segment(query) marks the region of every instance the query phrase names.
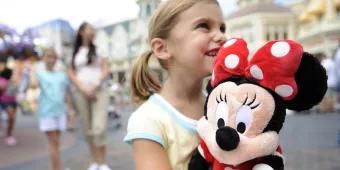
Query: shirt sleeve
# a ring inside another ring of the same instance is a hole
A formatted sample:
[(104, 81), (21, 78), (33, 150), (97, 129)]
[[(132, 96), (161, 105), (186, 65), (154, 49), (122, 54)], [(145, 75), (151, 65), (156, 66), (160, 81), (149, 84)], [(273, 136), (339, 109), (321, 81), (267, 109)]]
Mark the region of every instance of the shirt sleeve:
[(134, 112), (129, 119), (128, 123), (127, 134), (124, 139), (124, 143), (125, 142), (129, 144), (132, 144), (133, 140), (138, 139), (144, 139), (153, 141), (158, 143), (165, 147), (164, 139), (162, 134), (162, 125), (159, 119), (158, 119), (151, 115), (155, 115), (157, 113), (153, 114), (149, 114), (145, 112), (145, 110), (141, 111), (141, 110), (138, 111)]

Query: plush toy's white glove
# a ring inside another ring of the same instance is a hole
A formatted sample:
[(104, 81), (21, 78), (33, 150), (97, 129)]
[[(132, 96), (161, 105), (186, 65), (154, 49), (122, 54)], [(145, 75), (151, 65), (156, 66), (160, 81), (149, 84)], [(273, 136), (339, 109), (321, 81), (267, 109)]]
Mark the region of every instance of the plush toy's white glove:
[(252, 170), (274, 170), (272, 167), (266, 164), (258, 164), (254, 166)]

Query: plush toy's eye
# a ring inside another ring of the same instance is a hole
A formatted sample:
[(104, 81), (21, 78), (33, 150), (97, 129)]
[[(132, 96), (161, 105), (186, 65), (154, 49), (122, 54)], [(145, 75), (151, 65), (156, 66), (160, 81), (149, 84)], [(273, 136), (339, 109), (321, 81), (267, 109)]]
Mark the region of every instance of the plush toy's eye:
[(217, 128), (220, 128), (225, 126), (228, 120), (228, 116), (229, 112), (228, 106), (226, 102), (227, 100), (226, 101), (226, 97), (225, 95), (224, 100), (220, 94), (220, 99), (216, 99), (216, 100), (218, 104), (217, 103), (216, 115), (215, 113), (216, 117), (216, 120)]
[(240, 133), (244, 133), (249, 126), (251, 125), (252, 119), (252, 110), (249, 106), (245, 105), (243, 105), (237, 112), (236, 119), (236, 123), (237, 131)]
[(248, 102), (248, 93), (247, 96), (239, 110), (237, 111), (236, 122), (236, 127), (238, 132), (240, 133), (244, 133), (249, 126), (251, 125), (252, 119), (252, 109), (258, 108), (257, 107), (261, 104), (256, 102), (256, 94), (255, 94), (253, 99), (252, 100)]

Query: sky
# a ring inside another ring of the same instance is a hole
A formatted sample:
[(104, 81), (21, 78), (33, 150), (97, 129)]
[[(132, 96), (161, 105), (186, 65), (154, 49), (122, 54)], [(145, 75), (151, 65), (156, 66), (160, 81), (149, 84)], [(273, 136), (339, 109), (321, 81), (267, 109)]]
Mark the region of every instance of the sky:
[[(73, 28), (77, 28), (84, 20), (96, 24), (109, 24), (137, 17), (139, 10), (136, 0), (2, 0), (0, 8), (0, 23), (6, 24), (15, 29), (20, 33), (21, 32), (28, 27), (36, 26), (53, 19), (64, 19), (70, 22), (70, 23)], [(236, 0), (219, 0), (224, 13), (226, 15), (237, 9)], [(275, 0), (285, 2), (288, 0)]]

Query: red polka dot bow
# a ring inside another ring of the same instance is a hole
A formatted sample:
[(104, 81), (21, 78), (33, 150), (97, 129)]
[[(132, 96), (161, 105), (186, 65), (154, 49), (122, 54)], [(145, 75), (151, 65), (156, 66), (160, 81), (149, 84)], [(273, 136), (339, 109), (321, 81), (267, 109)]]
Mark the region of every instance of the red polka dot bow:
[(251, 59), (252, 60), (248, 61), (248, 55), (249, 53), (246, 42), (242, 39), (233, 38), (229, 40), (223, 45), (219, 51), (214, 63), (214, 67), (211, 84), (214, 87), (220, 82), (234, 75), (243, 76), (250, 79), (253, 79), (261, 85), (274, 91), (285, 100), (290, 100), (294, 98), (298, 92), (297, 85), (295, 81), (295, 74), (300, 64), (303, 52), (302, 46), (296, 42), (289, 40), (274, 40), (267, 43), (258, 50)]

